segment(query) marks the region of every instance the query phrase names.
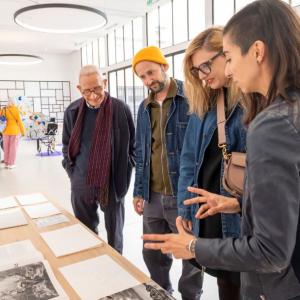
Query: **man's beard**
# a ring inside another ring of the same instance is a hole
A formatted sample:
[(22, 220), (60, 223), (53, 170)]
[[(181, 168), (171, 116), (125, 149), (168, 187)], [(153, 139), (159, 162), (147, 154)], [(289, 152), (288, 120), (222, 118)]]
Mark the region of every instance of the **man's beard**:
[[(168, 77), (166, 73), (162, 71), (163, 79), (162, 81), (157, 80), (153, 81), (150, 87), (149, 88), (153, 93), (158, 93), (162, 91), (165, 87), (167, 83)], [(157, 86), (154, 88), (151, 87), (153, 85), (155, 84)]]

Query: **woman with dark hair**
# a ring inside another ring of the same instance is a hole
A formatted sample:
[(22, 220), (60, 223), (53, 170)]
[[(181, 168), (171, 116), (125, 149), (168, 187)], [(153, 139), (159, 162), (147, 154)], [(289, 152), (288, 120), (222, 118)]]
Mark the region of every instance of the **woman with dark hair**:
[[(232, 81), (227, 78), (224, 73), (226, 62), (223, 52), (222, 39), (223, 35), (222, 28), (213, 27), (207, 29), (196, 36), (190, 43), (186, 50), (183, 65), (185, 80), (184, 85), (189, 104), (191, 116), (186, 132), (180, 159), (180, 172), (177, 197), (179, 214), (183, 219), (184, 225), (187, 230), (192, 230), (195, 236), (205, 238), (239, 237), (240, 231), (240, 217), (239, 213), (231, 214), (223, 214), (219, 213), (208, 217), (205, 210), (205, 206), (196, 204), (188, 207), (184, 205), (183, 201), (191, 197), (191, 193), (187, 190), (187, 186), (200, 187), (215, 197), (221, 197), (228, 202), (237, 203), (237, 199), (229, 195), (225, 190), (222, 184), (222, 163), (223, 159), (222, 150), (219, 146), (217, 122), (217, 101), (222, 100), (227, 118), (225, 125), (226, 141), (228, 151), (245, 152), (246, 145), (246, 133), (242, 123), (243, 111), (239, 102), (241, 98), (241, 92)], [(240, 300), (240, 273), (216, 269), (206, 268), (205, 272), (217, 278), (220, 300)], [(201, 264), (196, 267), (202, 268)]]
[[(153, 249), (160, 249), (164, 252), (172, 252), (176, 257), (188, 259), (195, 257), (199, 264), (209, 267), (242, 272), (242, 292), (245, 299), (300, 300), (300, 149), (300, 23), (299, 18), (290, 6), (279, 0), (259, 0), (250, 4), (233, 16), (224, 29), (223, 40), (223, 48), (227, 61), (225, 73), (248, 95), (246, 120), (249, 125), (247, 136), (247, 164), (245, 188), (242, 206), (242, 234), (240, 238), (213, 239), (196, 238), (184, 230), (181, 217), (177, 218), (178, 235), (145, 235), (144, 240), (161, 241), (160, 243), (149, 243), (144, 246)], [(219, 201), (213, 201), (205, 195), (192, 200), (187, 200), (185, 204), (204, 202), (215, 211), (227, 211), (227, 205), (223, 202), (221, 206)]]

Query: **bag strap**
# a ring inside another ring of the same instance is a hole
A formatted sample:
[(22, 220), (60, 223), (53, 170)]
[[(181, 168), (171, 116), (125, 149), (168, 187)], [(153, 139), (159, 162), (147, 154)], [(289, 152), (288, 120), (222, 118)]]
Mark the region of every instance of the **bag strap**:
[(218, 139), (219, 147), (220, 147), (225, 144), (226, 144), (225, 125), (226, 120), (225, 113), (224, 92), (222, 88), (221, 91), (217, 98), (217, 119), (218, 135)]
[(217, 99), (217, 117), (218, 137), (218, 147), (222, 149), (222, 152), (224, 160), (227, 161), (230, 159), (231, 155), (227, 150), (226, 138), (225, 129), (226, 118), (225, 111), (225, 105), (224, 92), (222, 88), (221, 91), (218, 96)]

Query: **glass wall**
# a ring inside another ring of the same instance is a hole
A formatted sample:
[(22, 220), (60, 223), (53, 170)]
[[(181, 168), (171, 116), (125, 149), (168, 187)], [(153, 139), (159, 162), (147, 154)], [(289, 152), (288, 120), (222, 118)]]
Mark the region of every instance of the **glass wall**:
[(81, 64), (82, 66), (87, 64), (87, 47), (86, 45), (82, 47), (81, 52)]
[(187, 0), (173, 0), (173, 20), (174, 20), (173, 24), (174, 40), (174, 44), (176, 44), (187, 41), (188, 39), (188, 30), (187, 9)]
[(214, 1), (213, 6), (213, 24), (220, 25), (225, 25), (234, 13), (234, 0), (228, 0), (226, 1), (226, 5), (224, 5), (224, 0), (212, 0)]
[(172, 46), (173, 42), (172, 23), (172, 4), (173, 3), (169, 2), (160, 7), (159, 10), (159, 18), (160, 22), (159, 26), (160, 32), (160, 47), (163, 48), (167, 47)]
[(124, 50), (125, 60), (131, 59), (133, 56), (133, 33), (132, 22), (128, 23), (129, 24), (124, 25), (124, 44), (125, 52)]
[(116, 40), (116, 62), (118, 63), (124, 61), (124, 48), (123, 31), (123, 27), (121, 27), (115, 30)]
[(140, 50), (143, 46), (144, 45), (143, 40), (143, 18), (140, 17), (133, 20), (133, 43), (134, 53), (135, 53)]
[(150, 46), (155, 46), (159, 47), (160, 40), (159, 35), (159, 18), (158, 9), (156, 9), (151, 12), (147, 14), (147, 26), (148, 44)]
[(99, 62), (99, 53), (98, 44), (98, 40), (96, 40), (92, 42), (92, 47), (93, 59), (92, 63), (99, 67), (100, 67)]
[(108, 39), (108, 64), (111, 65), (115, 64), (116, 62), (116, 48), (115, 35), (115, 31), (114, 31), (107, 35)]
[[(106, 35), (85, 44), (81, 50), (81, 57), (82, 65), (90, 63), (96, 64), (101, 68), (102, 72), (107, 72), (107, 67), (109, 66), (108, 78), (110, 94), (128, 103), (135, 119), (139, 105), (148, 94), (147, 90), (143, 85), (141, 80), (132, 72), (131, 65), (131, 60), (134, 54), (146, 45), (156, 45), (163, 49), (168, 47), (168, 53), (167, 58), (169, 65), (168, 74), (177, 79), (183, 80), (183, 75), (182, 64), (184, 56), (184, 50), (187, 44), (187, 41), (193, 38), (206, 27), (205, 20), (210, 20), (216, 25), (224, 25), (234, 13), (253, 1), (254, 0), (226, 0), (226, 6), (223, 0), (211, 0), (212, 12), (205, 8), (207, 1), (201, 0), (170, 0), (164, 2), (160, 5), (154, 6), (153, 10), (149, 12), (142, 17), (138, 17), (119, 27), (114, 29)], [(292, 5), (300, 5), (300, 0), (284, 0)], [(119, 64), (114, 70), (114, 64), (125, 62), (124, 68), (120, 69)]]
[(188, 15), (189, 35), (189, 40), (193, 39), (196, 35), (205, 29), (205, 1), (193, 0), (189, 0), (188, 3), (188, 11), (189, 15)]
[(90, 44), (87, 44), (87, 64), (93, 64), (93, 52), (92, 43), (88, 43)]
[(99, 47), (98, 45), (99, 53), (99, 59), (100, 61), (99, 66), (100, 68), (104, 68), (107, 64), (107, 57), (106, 52), (107, 54), (106, 45), (106, 41), (105, 37), (100, 37), (98, 40)]

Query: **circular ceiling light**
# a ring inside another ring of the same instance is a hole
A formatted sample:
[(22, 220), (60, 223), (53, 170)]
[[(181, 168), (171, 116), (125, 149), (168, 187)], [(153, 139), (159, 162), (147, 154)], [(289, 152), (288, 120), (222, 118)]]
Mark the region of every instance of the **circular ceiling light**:
[(0, 64), (3, 65), (27, 65), (36, 64), (42, 62), (43, 60), (41, 57), (33, 55), (19, 54), (0, 54)]
[(17, 24), (25, 28), (37, 31), (52, 33), (75, 33), (86, 32), (98, 29), (104, 26), (107, 22), (107, 18), (105, 13), (97, 9), (91, 7), (73, 4), (53, 3), (46, 4), (42, 4), (25, 7), (15, 12), (14, 19)]

